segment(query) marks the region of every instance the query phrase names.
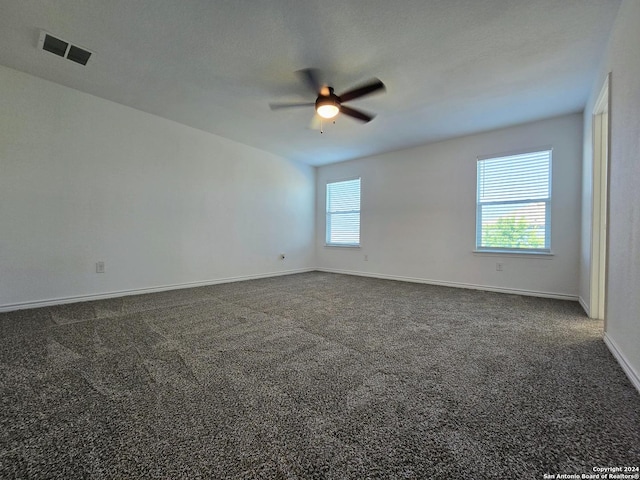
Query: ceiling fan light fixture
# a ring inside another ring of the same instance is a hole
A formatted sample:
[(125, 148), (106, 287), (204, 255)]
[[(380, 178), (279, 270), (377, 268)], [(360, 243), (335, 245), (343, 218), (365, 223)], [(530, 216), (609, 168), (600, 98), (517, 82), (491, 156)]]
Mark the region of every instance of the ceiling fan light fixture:
[(340, 112), (339, 106), (336, 102), (330, 99), (320, 102), (316, 102), (316, 111), (318, 115), (326, 119), (330, 119), (336, 116)]
[(319, 72), (315, 69), (304, 69), (297, 72), (303, 81), (317, 96), (315, 103), (308, 102), (286, 103), (270, 103), (270, 109), (275, 110), (284, 108), (301, 107), (311, 105), (315, 106), (316, 114), (320, 117), (326, 119), (332, 119), (340, 114), (350, 117), (365, 123), (370, 121), (376, 116), (347, 106), (342, 103), (357, 99), (385, 89), (385, 85), (377, 78), (371, 79), (368, 83), (344, 92), (338, 96), (334, 93), (334, 89), (331, 86), (321, 83), (319, 79)]

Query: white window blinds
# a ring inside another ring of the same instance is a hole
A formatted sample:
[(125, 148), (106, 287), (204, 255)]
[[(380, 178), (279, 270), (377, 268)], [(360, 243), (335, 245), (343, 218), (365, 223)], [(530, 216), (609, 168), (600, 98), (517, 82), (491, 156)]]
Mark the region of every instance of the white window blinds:
[(327, 183), (326, 198), (326, 244), (334, 246), (359, 246), (360, 242), (360, 178), (356, 179), (331, 183)]
[(477, 208), (476, 231), (476, 250), (486, 250), (545, 252), (550, 252), (551, 155), (551, 149), (507, 156), (479, 159), (477, 163)]

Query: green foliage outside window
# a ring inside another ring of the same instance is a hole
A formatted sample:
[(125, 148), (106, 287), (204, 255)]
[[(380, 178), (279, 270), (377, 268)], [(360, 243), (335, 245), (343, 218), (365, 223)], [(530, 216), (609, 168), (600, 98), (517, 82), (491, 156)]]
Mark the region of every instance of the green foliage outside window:
[(539, 249), (545, 247), (545, 240), (543, 231), (538, 227), (527, 222), (524, 217), (501, 217), (494, 223), (484, 225), (482, 231), (482, 245), (487, 247), (506, 248), (524, 248)]

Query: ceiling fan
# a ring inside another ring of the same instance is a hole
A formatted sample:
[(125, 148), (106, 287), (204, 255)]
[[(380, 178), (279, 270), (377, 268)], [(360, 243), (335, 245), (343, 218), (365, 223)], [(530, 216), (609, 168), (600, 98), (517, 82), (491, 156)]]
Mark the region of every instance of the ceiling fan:
[(341, 113), (361, 121), (365, 123), (370, 121), (376, 116), (344, 105), (343, 103), (371, 94), (378, 91), (385, 91), (385, 86), (379, 79), (375, 78), (363, 85), (347, 91), (339, 95), (335, 95), (333, 87), (323, 84), (320, 80), (319, 70), (315, 69), (304, 69), (296, 72), (304, 83), (317, 95), (315, 102), (289, 103), (270, 103), (270, 108), (273, 110), (296, 107), (314, 106), (317, 114), (321, 117), (327, 119), (331, 119)]

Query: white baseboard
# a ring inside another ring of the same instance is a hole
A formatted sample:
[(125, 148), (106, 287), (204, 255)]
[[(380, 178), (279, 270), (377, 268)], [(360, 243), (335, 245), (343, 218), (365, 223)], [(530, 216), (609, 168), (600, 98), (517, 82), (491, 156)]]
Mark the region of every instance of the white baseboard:
[(581, 306), (585, 312), (588, 317), (592, 317), (590, 315), (590, 309), (589, 307), (582, 297), (583, 296), (579, 296), (578, 299), (578, 301)]
[(184, 283), (117, 291), (95, 294), (84, 295), (54, 298), (36, 301), (0, 305), (0, 312), (4, 312), (25, 309), (81, 302), (142, 294), (197, 287), (227, 283), (273, 277), (314, 271), (316, 268), (305, 268), (292, 270), (250, 275), (231, 277), (202, 281), (190, 282)]
[(634, 369), (628, 361), (617, 345), (609, 335), (605, 332), (603, 339), (605, 343), (614, 357), (617, 361), (633, 385), (638, 391), (640, 394), (640, 375)]
[(469, 289), (490, 291), (494, 292), (512, 294), (578, 301), (581, 301), (577, 296), (564, 294), (497, 287), (463, 283), (442, 281), (420, 278), (372, 273), (346, 270), (319, 268), (305, 268), (292, 270), (223, 278), (210, 280), (158, 286), (85, 295), (63, 297), (34, 301), (0, 305), (0, 312), (88, 301), (148, 293), (152, 293), (178, 289), (190, 288), (264, 278), (314, 271), (318, 271), (393, 280)]
[(519, 295), (540, 297), (576, 301), (578, 300), (578, 296), (558, 293), (516, 289), (464, 283), (456, 282), (441, 281), (429, 279), (401, 276), (365, 272), (344, 270), (323, 268), (318, 268), (315, 270), (326, 272), (368, 277), (409, 282), (468, 289), (488, 291)]

